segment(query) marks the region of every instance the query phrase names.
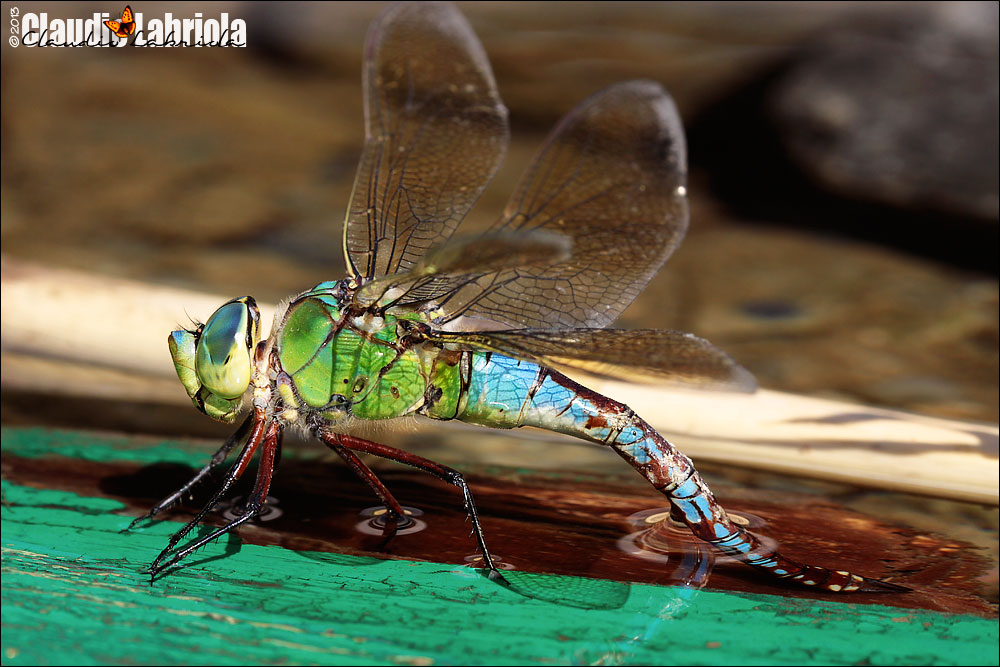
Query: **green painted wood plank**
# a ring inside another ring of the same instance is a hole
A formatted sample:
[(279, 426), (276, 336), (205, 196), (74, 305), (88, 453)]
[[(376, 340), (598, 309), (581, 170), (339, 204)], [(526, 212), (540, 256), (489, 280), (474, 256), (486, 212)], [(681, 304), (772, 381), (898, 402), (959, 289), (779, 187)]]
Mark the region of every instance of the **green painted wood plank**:
[[(572, 607), (522, 596), (493, 584), (469, 569), (446, 564), (387, 560), (244, 545), (234, 538), (204, 549), (195, 565), (151, 585), (141, 570), (180, 523), (162, 522), (131, 533), (120, 533), (131, 517), (113, 514), (125, 507), (116, 500), (51, 489), (39, 489), (4, 481), (2, 580), (3, 664), (311, 664), (573, 664), (584, 663), (659, 664), (998, 664), (996, 620), (876, 606), (610, 582), (529, 574), (531, 584), (549, 591), (572, 590), (577, 598), (620, 596), (609, 608)], [(78, 433), (4, 429), (3, 454), (25, 456), (67, 455), (91, 460), (172, 461), (197, 465), (205, 451), (188, 443), (142, 448), (139, 440)]]

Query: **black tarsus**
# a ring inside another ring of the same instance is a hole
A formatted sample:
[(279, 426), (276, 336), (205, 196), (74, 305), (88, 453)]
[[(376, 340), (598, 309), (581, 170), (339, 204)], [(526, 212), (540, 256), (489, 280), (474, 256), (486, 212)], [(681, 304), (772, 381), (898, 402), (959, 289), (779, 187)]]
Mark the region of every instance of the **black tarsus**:
[[(249, 520), (259, 512), (269, 488), (274, 469), (275, 456), (282, 434), (281, 426), (273, 420), (269, 425), (261, 410), (253, 415), (251, 433), (237, 460), (227, 473), (220, 488), (194, 518), (172, 536), (167, 545), (150, 565), (147, 571), (153, 580), (166, 569), (176, 564), (192, 552)], [(264, 445), (258, 470), (255, 488), (249, 497), (244, 514), (238, 518), (179, 552), (161, 565), (160, 563), (183, 538), (216, 506), (233, 484), (243, 473), (262, 441)]]
[(122, 532), (130, 531), (139, 522), (152, 518), (161, 512), (174, 506), (195, 486), (226, 460), (230, 452), (246, 435), (253, 421), (253, 415), (249, 415), (239, 427), (212, 456), (209, 463), (205, 466), (193, 477), (179, 489), (160, 501), (145, 514), (134, 519)]

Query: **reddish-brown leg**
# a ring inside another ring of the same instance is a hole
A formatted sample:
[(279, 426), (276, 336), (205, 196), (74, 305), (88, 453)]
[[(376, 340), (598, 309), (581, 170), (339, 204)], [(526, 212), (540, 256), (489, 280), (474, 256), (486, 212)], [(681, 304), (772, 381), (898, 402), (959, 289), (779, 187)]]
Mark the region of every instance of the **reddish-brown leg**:
[[(255, 412), (253, 426), (249, 439), (237, 461), (227, 474), (222, 486), (212, 498), (192, 520), (171, 537), (167, 547), (161, 552), (150, 566), (149, 571), (153, 578), (168, 568), (176, 564), (201, 547), (249, 520), (259, 512), (267, 495), (273, 474), (276, 457), (282, 435), (282, 428), (278, 422), (267, 423), (262, 410)], [(160, 561), (166, 557), (181, 539), (200, 523), (204, 516), (214, 508), (237, 479), (242, 475), (258, 447), (264, 442), (255, 487), (248, 499), (243, 515), (178, 552), (166, 562), (160, 565)]]
[(506, 581), (494, 564), (485, 540), (470, 488), (461, 473), (456, 470), (420, 456), (382, 444), (347, 435), (340, 435), (340, 442), (345, 448), (372, 454), (420, 469), (460, 488), (463, 493), (465, 508), (473, 524), (473, 531), (483, 555), (483, 563), (490, 572), (490, 579), (506, 583)]
[(330, 433), (318, 430), (316, 434), (325, 444), (342, 457), (360, 479), (366, 482), (379, 498), (386, 508), (386, 520), (382, 528), (382, 539), (381, 546), (385, 546), (395, 535), (398, 529), (399, 518), (405, 516), (403, 508), (380, 479), (375, 474), (356, 454), (345, 446), (341, 441), (342, 435)]

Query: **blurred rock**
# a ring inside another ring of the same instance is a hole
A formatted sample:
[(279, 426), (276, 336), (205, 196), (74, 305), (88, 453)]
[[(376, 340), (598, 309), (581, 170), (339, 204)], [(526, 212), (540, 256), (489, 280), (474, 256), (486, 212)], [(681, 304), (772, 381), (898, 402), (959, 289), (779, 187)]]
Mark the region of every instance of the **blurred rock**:
[(654, 281), (622, 316), (623, 326), (681, 329), (709, 339), (753, 372), (762, 386), (841, 400), (852, 400), (952, 418), (997, 421), (998, 313), (997, 281), (861, 242), (762, 225), (740, 225), (698, 199), (695, 189), (693, 224), (687, 239)]
[[(729, 2), (504, 2), (457, 2), (481, 40), (490, 59), (504, 103), (510, 108), (513, 125), (535, 125), (546, 132), (553, 122), (577, 102), (604, 87), (626, 79), (651, 78), (664, 84), (686, 118), (737, 86), (782, 60), (819, 30), (849, 20), (864, 20), (900, 11), (895, 3)], [(356, 80), (361, 66), (361, 43), (368, 25), (381, 11), (381, 2), (294, 3), (250, 3), (233, 3), (248, 19), (249, 43), (254, 54), (285, 68), (322, 68), (328, 73)]]
[(1000, 208), (998, 162), (998, 16), (996, 2), (934, 4), (882, 17), (864, 24), (852, 22), (809, 45), (773, 91), (772, 106), (782, 138), (794, 160), (824, 186), (843, 196), (890, 205), (997, 221)]

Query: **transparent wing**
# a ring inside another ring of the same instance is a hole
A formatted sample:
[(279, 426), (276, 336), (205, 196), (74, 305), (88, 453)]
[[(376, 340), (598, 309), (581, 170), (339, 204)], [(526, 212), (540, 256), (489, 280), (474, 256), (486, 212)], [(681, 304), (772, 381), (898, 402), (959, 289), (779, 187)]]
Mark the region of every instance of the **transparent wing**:
[(754, 377), (728, 355), (705, 340), (688, 333), (663, 330), (620, 330), (587, 328), (559, 330), (545, 329), (526, 329), (476, 332), (433, 332), (426, 334), (427, 339), (459, 349), (487, 350), (547, 366), (579, 370), (595, 375), (630, 381), (664, 382), (735, 391), (753, 392), (757, 386)]
[(364, 305), (376, 302), (387, 308), (401, 295), (410, 300), (419, 300), (423, 287), (443, 284), (443, 280), (453, 280), (457, 284), (470, 280), (468, 275), (556, 263), (569, 257), (571, 248), (569, 240), (564, 237), (541, 230), (514, 233), (498, 232), (463, 238), (455, 238), (429, 250), (407, 270), (378, 278), (360, 287), (355, 294), (355, 302)]
[(457, 9), (448, 3), (402, 3), (390, 6), (373, 25), (366, 40), (364, 70), (366, 138), (344, 227), (344, 256), (352, 276), (370, 278), (407, 270), (432, 246), (447, 240), (481, 193), (502, 160), (508, 141), (507, 112), (500, 100), (487, 58), (473, 31)]
[(432, 300), (447, 314), (438, 324), (463, 316), (497, 322), (509, 327), (605, 327), (630, 304), (679, 244), (687, 228), (686, 157), (683, 130), (673, 101), (658, 83), (634, 80), (613, 86), (583, 102), (557, 125), (513, 195), (502, 218), (493, 226), (493, 231), (520, 232), (543, 229), (569, 239), (571, 256), (559, 262), (473, 274), (460, 281), (445, 275), (398, 301), (403, 305)]

